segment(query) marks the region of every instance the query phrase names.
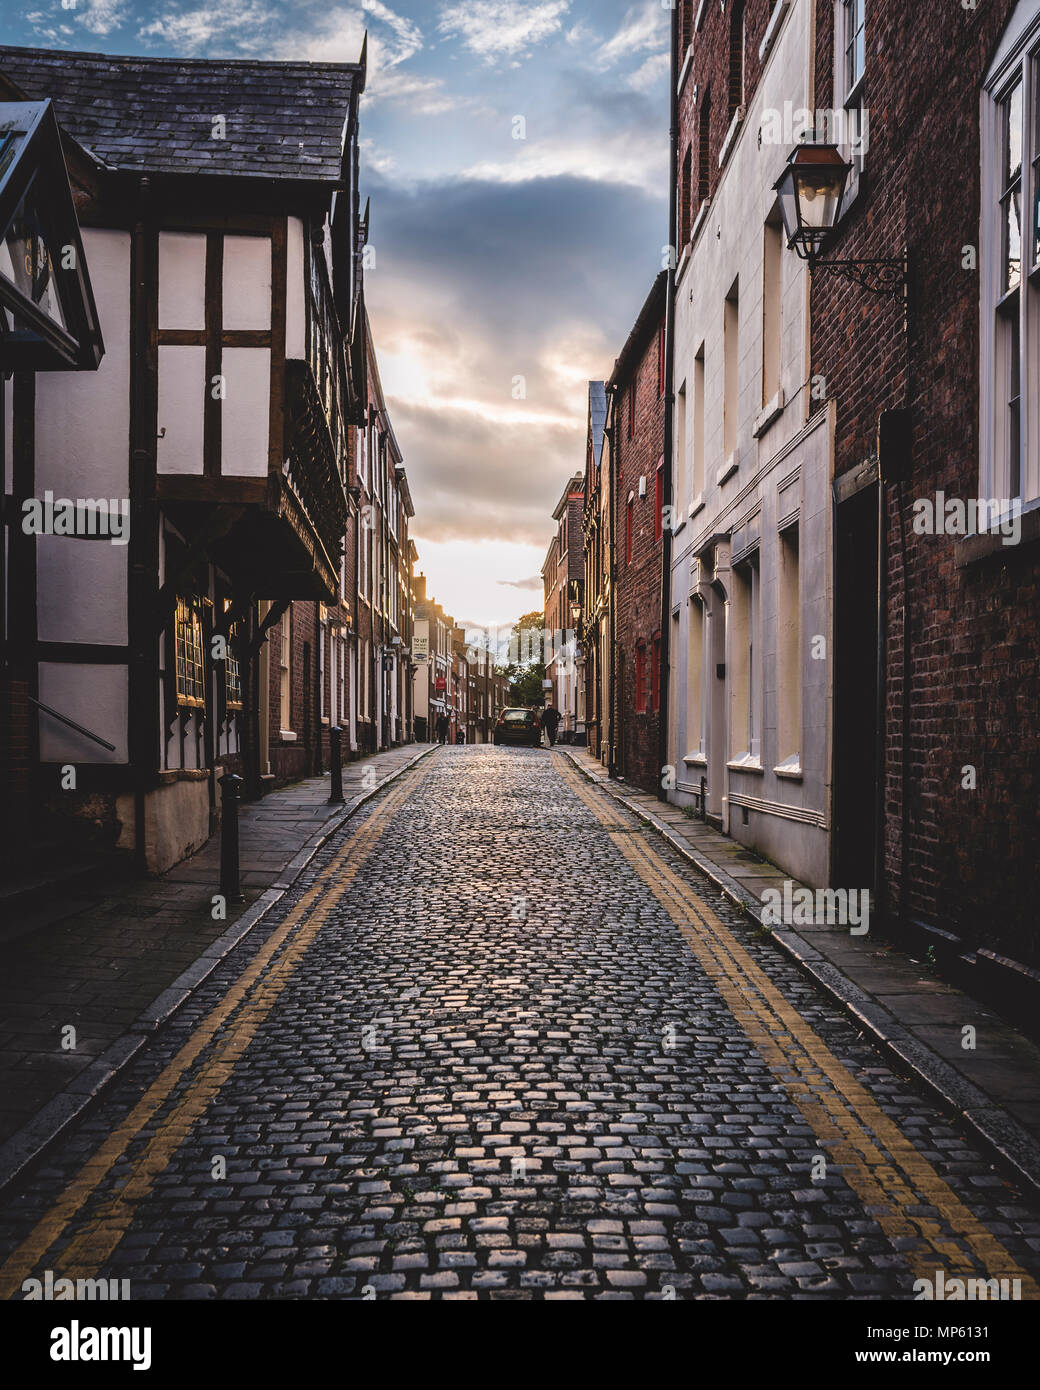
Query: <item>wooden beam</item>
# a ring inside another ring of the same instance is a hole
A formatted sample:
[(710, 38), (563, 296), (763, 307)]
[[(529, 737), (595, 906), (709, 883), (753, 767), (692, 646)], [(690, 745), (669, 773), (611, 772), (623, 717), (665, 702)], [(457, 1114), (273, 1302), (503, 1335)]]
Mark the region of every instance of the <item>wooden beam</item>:
[(223, 238), (220, 232), (209, 232), (207, 236), (205, 272), (205, 312), (206, 374), (204, 405), (204, 474), (209, 477), (219, 476), (221, 472), (221, 400), (214, 397), (213, 382), (222, 371), (221, 354), (223, 274)]

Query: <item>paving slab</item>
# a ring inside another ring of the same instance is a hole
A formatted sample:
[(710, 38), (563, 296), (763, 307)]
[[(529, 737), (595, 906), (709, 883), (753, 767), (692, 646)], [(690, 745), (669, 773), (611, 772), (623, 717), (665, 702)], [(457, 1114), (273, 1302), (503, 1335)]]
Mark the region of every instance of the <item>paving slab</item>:
[[(348, 765), (344, 772), (344, 804), (330, 805), (328, 774), (272, 791), (260, 802), (242, 804), (238, 823), (242, 864), (255, 864), (262, 844), (264, 864), (242, 872), (244, 903), (228, 906), (226, 919), (214, 920), (211, 897), (219, 891), (220, 841), (218, 833), (195, 855), (158, 879), (114, 881), (110, 893), (93, 895), (76, 913), (7, 943), (0, 998), (7, 1027), (0, 1054), (0, 1183), (20, 1167), (41, 1135), (49, 1135), (49, 1119), (67, 1118), (71, 1106), (56, 1097), (76, 1077), (91, 1074), (90, 1095), (98, 1089), (97, 1059), (118, 1043), (136, 1019), (154, 1022), (182, 1003), (198, 980), (183, 978), (193, 972), (203, 979), (216, 962), (209, 952), (228, 940), (238, 922), (253, 920), (282, 895), (271, 887), (284, 874), (294, 878), (322, 839), (368, 796), (428, 752), (433, 745), (405, 745)], [(28, 1126), (30, 1138), (20, 1144), (18, 1134)], [(280, 817), (280, 807), (293, 807), (293, 813)]]

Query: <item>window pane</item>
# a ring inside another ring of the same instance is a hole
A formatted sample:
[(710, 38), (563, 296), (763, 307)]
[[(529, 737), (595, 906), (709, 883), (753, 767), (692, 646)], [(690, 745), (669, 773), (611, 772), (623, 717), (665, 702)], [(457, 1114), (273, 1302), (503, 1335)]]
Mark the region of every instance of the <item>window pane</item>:
[(1021, 191), (1018, 187), (1006, 198), (1004, 211), (1005, 233), (1005, 246), (1003, 292), (1007, 293), (1019, 285), (1021, 277), (1021, 222), (1020, 211)]
[(1022, 85), (1018, 82), (1004, 104), (1006, 165), (1004, 185), (1005, 190), (1010, 183), (1020, 175), (1022, 159)]

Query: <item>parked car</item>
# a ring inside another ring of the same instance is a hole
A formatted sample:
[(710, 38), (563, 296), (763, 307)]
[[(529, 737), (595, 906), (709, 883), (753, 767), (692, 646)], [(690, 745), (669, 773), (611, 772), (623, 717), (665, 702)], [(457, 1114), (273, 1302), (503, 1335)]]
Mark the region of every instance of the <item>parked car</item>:
[(505, 743), (524, 743), (534, 746), (541, 746), (541, 721), (538, 713), (528, 708), (513, 707), (503, 709), (498, 716), (493, 734), (493, 742), (496, 746)]

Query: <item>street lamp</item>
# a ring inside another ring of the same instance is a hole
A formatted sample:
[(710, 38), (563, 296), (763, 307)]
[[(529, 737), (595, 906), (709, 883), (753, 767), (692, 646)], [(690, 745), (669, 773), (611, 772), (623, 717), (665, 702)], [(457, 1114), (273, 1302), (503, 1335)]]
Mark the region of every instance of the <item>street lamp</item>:
[(799, 144), (792, 152), (783, 173), (774, 186), (789, 247), (808, 263), (810, 270), (829, 270), (877, 294), (907, 292), (907, 255), (897, 259), (820, 259), (823, 244), (837, 225), (847, 182), (852, 166), (841, 155), (836, 146), (823, 144)]

